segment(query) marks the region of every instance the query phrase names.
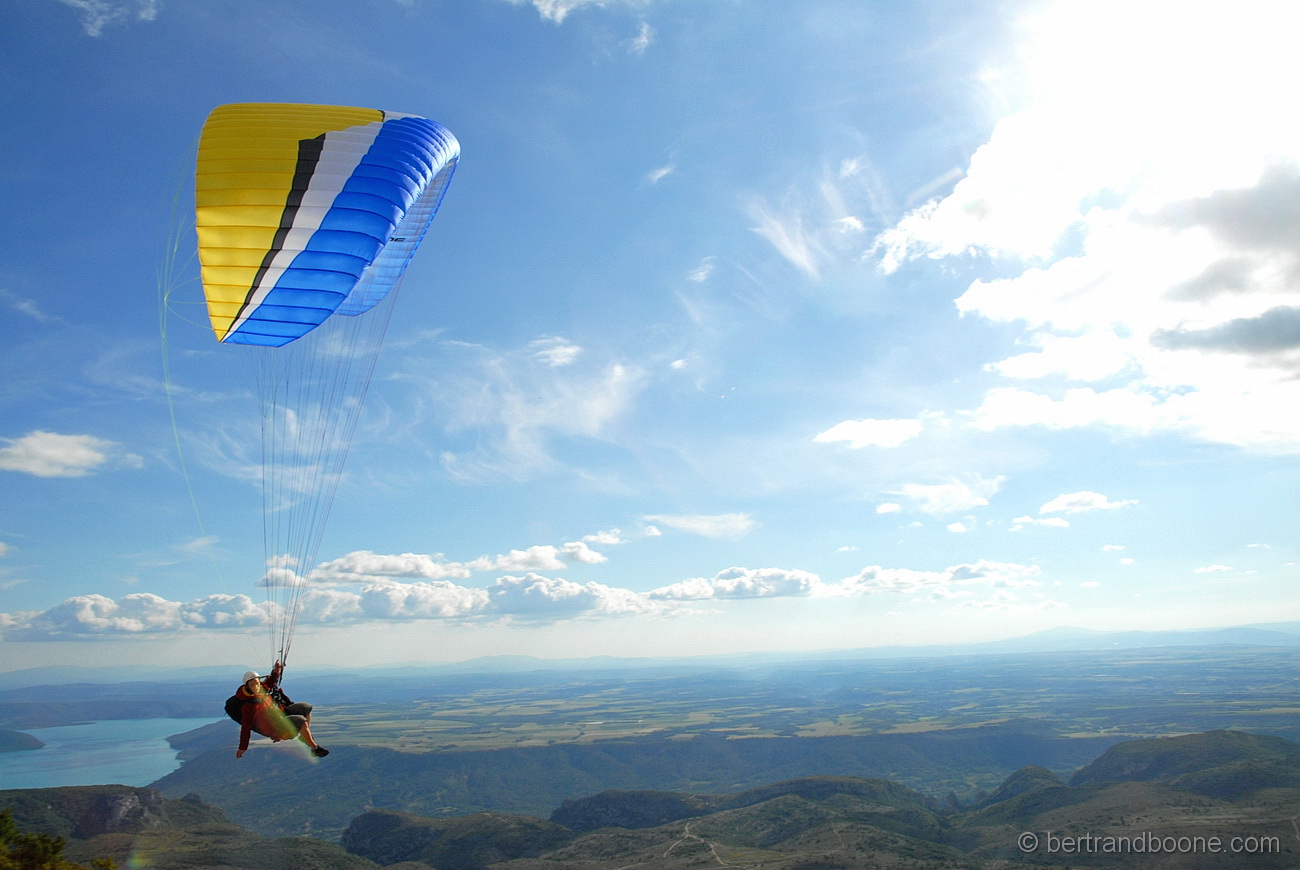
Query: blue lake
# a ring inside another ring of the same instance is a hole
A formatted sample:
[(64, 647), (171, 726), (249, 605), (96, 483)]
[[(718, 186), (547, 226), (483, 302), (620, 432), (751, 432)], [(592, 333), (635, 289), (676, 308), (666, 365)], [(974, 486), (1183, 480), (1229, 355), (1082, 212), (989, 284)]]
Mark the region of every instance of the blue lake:
[(220, 720), (220, 718), (201, 718), (122, 720), (106, 720), (95, 723), (24, 730), (46, 744), (42, 749), (0, 753), (0, 789), (39, 788), (81, 785), (112, 784), (145, 786), (179, 767), (176, 753), (164, 738)]

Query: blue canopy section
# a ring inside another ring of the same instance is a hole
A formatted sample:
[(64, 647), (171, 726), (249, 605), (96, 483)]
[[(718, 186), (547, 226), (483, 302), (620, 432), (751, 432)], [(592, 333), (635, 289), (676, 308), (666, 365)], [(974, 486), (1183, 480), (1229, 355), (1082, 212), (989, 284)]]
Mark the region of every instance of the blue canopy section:
[[(369, 310), (391, 291), (403, 274), (436, 213), (459, 157), (459, 144), (449, 131), (428, 119), (407, 116), (385, 120), (375, 139), (344, 183), (310, 237), (247, 318), (225, 338), (225, 342), (279, 347), (302, 337), (335, 313), (356, 315)], [(309, 170), (294, 186), (300, 197), (313, 181)], [(282, 231), (286, 236), (292, 228), (294, 214), (291, 202)]]

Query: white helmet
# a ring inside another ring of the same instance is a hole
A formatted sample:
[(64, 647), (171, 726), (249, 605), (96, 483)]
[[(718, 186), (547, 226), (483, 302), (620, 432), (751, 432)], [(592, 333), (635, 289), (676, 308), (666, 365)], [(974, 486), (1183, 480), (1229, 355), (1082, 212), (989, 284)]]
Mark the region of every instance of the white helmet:
[(244, 675), (242, 682), (246, 683), (250, 680), (256, 679), (260, 679), (260, 675), (255, 671), (249, 669)]

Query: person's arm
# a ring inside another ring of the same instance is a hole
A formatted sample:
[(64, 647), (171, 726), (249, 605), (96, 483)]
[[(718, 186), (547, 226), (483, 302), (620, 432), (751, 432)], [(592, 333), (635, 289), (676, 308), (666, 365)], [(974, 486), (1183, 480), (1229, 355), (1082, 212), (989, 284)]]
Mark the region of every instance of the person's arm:
[(263, 685), (269, 690), (273, 690), (279, 687), (283, 671), (283, 665), (281, 661), (276, 661), (268, 677), (263, 680)]

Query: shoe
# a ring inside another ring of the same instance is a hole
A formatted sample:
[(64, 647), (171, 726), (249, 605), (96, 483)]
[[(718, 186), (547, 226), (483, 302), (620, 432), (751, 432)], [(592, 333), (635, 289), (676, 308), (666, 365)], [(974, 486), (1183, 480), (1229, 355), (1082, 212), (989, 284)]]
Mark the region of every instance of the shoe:
[(312, 755), (319, 758), (329, 755), (329, 750), (323, 747), (318, 745), (312, 749)]

